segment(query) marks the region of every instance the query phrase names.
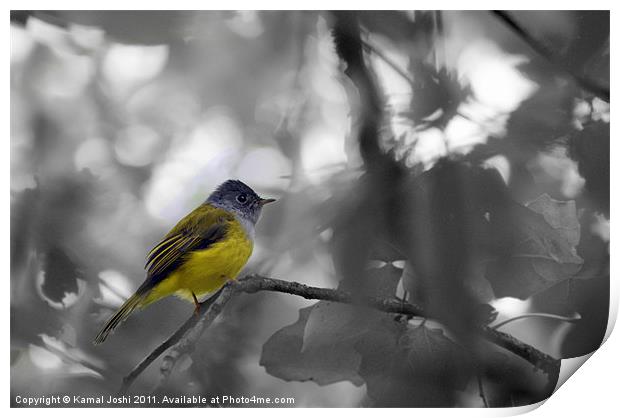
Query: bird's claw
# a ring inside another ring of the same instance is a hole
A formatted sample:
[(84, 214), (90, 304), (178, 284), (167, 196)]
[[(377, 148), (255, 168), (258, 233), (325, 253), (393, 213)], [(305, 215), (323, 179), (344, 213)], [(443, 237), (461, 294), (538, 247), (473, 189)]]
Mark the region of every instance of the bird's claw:
[(195, 306), (194, 313), (197, 317), (200, 313), (200, 310), (201, 306), (195, 294), (192, 291), (192, 295)]

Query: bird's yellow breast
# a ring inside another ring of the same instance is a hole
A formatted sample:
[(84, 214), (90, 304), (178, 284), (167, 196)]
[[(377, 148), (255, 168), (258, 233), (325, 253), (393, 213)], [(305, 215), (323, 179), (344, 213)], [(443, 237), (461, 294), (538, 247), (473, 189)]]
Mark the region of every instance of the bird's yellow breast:
[(229, 280), (234, 280), (247, 262), (253, 250), (253, 242), (239, 222), (235, 219), (229, 222), (226, 235), (221, 240), (205, 249), (194, 251), (187, 255), (182, 265), (165, 279), (153, 288), (143, 306), (169, 295), (174, 294), (185, 299), (193, 301), (192, 292), (199, 298), (217, 291)]

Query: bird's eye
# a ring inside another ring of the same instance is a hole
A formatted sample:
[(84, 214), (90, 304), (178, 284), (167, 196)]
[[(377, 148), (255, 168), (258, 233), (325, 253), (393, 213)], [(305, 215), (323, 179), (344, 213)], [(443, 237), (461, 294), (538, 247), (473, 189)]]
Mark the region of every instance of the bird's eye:
[(242, 193), (243, 194), (239, 194), (236, 199), (237, 199), (238, 202), (243, 204), (247, 202), (247, 198), (246, 194)]

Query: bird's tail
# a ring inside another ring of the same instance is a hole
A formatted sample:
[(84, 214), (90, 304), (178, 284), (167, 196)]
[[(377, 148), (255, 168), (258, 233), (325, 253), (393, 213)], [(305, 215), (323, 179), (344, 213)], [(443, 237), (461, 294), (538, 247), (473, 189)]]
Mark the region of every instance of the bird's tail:
[(109, 334), (120, 324), (137, 308), (141, 305), (145, 298), (146, 294), (137, 292), (130, 297), (106, 323), (94, 340), (94, 344), (97, 345), (103, 343)]

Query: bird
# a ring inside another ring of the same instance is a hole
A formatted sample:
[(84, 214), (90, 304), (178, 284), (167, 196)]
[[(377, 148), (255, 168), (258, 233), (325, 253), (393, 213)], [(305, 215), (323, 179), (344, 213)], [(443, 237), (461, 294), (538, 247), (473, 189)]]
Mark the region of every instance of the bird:
[(276, 201), (270, 198), (262, 198), (246, 184), (238, 180), (227, 180), (216, 188), (205, 201), (177, 223), (147, 255), (145, 280), (105, 324), (94, 340), (95, 345), (103, 343), (111, 332), (130, 316), (135, 310), (143, 308), (165, 297), (173, 295), (194, 303), (197, 313), (199, 308), (199, 298), (212, 295), (222, 288), (230, 280), (234, 280), (247, 262), (253, 250), (255, 235), (255, 226), (260, 217), (264, 205)]

